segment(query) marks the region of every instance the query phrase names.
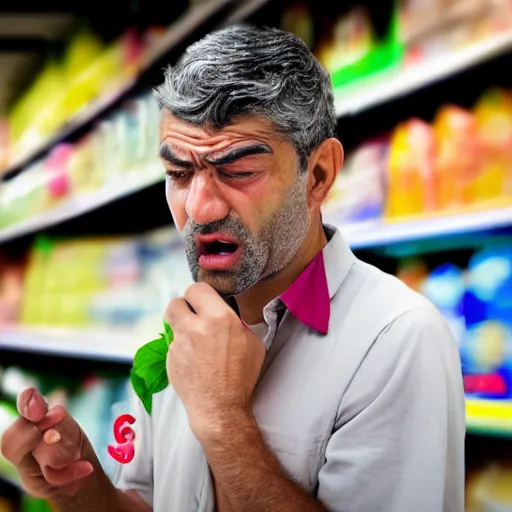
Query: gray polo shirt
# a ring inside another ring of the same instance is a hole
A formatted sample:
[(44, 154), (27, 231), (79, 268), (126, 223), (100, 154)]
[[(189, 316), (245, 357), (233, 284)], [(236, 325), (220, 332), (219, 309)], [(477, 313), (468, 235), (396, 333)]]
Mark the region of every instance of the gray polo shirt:
[[(338, 231), (326, 225), (329, 243), (288, 290), (265, 307), (267, 357), (254, 396), (254, 415), (267, 443), (289, 475), (333, 512), (464, 512), (464, 462), (465, 406), (458, 349), (447, 323), (427, 300), (409, 289), (397, 279), (357, 259)], [(151, 417), (135, 402), (136, 457), (130, 464), (119, 468), (115, 481), (118, 488), (136, 490), (158, 512), (213, 512), (214, 492), (206, 459), (201, 446), (191, 432), (184, 407), (171, 386), (154, 397), (153, 413)]]

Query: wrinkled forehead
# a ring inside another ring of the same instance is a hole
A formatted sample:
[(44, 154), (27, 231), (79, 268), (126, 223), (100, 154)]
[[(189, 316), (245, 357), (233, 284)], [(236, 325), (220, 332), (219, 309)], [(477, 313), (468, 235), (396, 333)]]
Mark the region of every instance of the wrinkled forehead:
[(168, 146), (176, 156), (188, 158), (192, 155), (202, 158), (209, 157), (218, 158), (228, 150), (257, 143), (263, 143), (271, 146), (273, 141), (281, 138), (270, 123), (258, 117), (245, 118), (221, 130), (216, 131), (190, 124), (176, 117), (164, 110), (161, 117), (160, 126), (160, 146)]

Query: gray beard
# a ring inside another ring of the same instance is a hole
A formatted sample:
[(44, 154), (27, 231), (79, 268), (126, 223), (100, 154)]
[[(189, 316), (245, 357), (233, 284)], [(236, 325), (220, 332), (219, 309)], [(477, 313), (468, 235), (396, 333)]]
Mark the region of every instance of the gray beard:
[[(308, 172), (299, 174), (294, 184), (286, 194), (283, 204), (255, 235), (249, 231), (240, 219), (231, 215), (218, 221), (203, 225), (197, 224), (189, 219), (181, 232), (185, 247), (189, 267), (194, 281), (208, 283), (222, 295), (238, 295), (246, 291), (258, 282), (267, 279), (283, 270), (295, 257), (305, 239), (309, 227), (310, 217), (307, 201), (307, 186)], [(195, 242), (195, 235), (222, 232), (237, 238), (241, 244), (242, 254), (236, 268), (230, 271), (206, 271), (199, 267), (199, 256)]]

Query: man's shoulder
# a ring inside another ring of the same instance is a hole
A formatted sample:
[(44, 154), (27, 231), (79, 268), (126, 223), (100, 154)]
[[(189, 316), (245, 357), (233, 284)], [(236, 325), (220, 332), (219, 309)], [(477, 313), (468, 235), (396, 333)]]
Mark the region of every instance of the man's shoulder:
[(403, 316), (413, 315), (419, 323), (435, 321), (445, 322), (435, 306), (426, 298), (410, 288), (394, 276), (386, 273), (371, 265), (357, 259), (331, 303), (331, 315), (334, 320), (334, 327), (348, 324), (359, 333), (368, 335), (369, 339), (374, 339), (385, 329)]
[[(447, 377), (460, 389), (460, 360), (455, 340), (446, 321), (430, 301), (408, 287), (397, 278), (361, 261), (356, 260), (331, 302), (331, 316), (329, 331), (334, 349), (329, 352), (329, 363), (333, 369), (333, 388), (339, 390), (344, 399), (343, 409), (343, 421), (355, 416), (376, 398), (394, 375), (398, 382), (408, 382), (408, 378), (414, 374), (424, 382)], [(346, 395), (348, 388), (352, 392)]]

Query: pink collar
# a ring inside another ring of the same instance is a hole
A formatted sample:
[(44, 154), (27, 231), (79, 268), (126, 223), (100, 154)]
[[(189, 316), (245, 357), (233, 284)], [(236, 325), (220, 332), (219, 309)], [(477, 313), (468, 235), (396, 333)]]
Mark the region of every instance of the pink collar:
[(292, 315), (304, 324), (323, 334), (327, 334), (329, 325), (330, 313), (330, 298), (325, 267), (323, 251), (320, 251), (312, 261), (292, 284), (281, 294), (280, 298)]

